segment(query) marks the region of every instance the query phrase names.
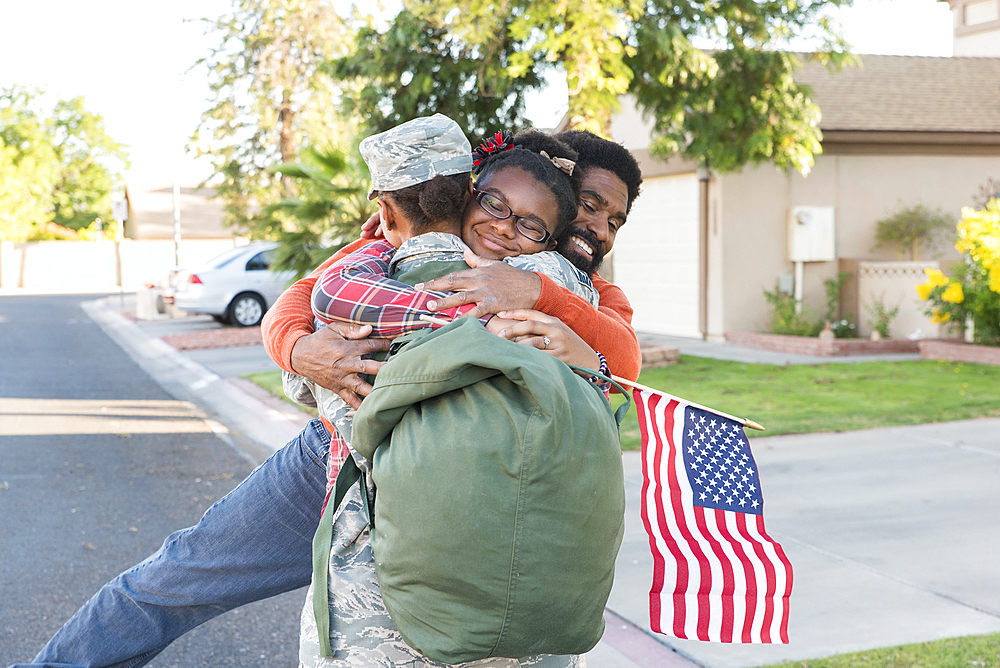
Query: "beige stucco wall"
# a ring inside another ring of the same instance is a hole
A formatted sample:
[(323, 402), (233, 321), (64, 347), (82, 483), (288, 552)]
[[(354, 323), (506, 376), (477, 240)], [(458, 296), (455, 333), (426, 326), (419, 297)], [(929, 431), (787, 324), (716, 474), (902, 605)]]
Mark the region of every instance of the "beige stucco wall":
[[(835, 207), (837, 258), (897, 260), (894, 250), (873, 251), (875, 222), (902, 207), (920, 203), (958, 215), (962, 206), (967, 206), (987, 178), (1000, 176), (1000, 157), (929, 155), (820, 155), (809, 177), (778, 172), (770, 165), (746, 169), (740, 174), (717, 176), (720, 235), (711, 237), (721, 262), (714, 262), (713, 276), (721, 271), (716, 288), (721, 294), (723, 315), (710, 319), (710, 332), (765, 330), (769, 312), (762, 290), (773, 288), (779, 275), (793, 273), (793, 264), (787, 260), (786, 219), (789, 207), (814, 205)], [(817, 315), (825, 309), (824, 279), (836, 277), (837, 261), (805, 264), (804, 302)], [(949, 245), (939, 255), (945, 263), (959, 256)], [(926, 254), (923, 259), (933, 259), (935, 254)], [(716, 314), (717, 304), (709, 311)]]
[(634, 96), (630, 95), (622, 95), (619, 101), (620, 105), (619, 110), (612, 115), (610, 128), (612, 138), (634, 152), (645, 150), (649, 148), (653, 134), (653, 124), (650, 118), (646, 117), (639, 109)]

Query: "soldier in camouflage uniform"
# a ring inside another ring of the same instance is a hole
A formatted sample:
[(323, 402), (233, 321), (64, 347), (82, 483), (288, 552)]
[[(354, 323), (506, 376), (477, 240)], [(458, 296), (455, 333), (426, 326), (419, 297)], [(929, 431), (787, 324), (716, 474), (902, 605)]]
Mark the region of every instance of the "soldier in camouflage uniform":
[[(334, 658), (321, 657), (317, 624), (313, 611), (313, 585), (309, 589), (301, 618), (300, 665), (309, 668), (332, 668), (336, 666), (376, 666), (382, 668), (448, 666), (425, 658), (406, 644), (395, 627), (380, 597), (366, 516), (359, 485), (353, 485), (333, 518), (333, 538), (328, 567), (328, 597), (330, 612), (330, 640)], [(454, 170), (471, 169), (471, 149), (455, 123), (440, 115), (425, 119), (419, 119), (362, 141), (361, 151), (372, 172), (373, 187), (370, 195), (401, 189)], [(386, 250), (388, 277), (416, 277), (419, 281), (465, 267), (463, 255), (468, 248), (457, 235), (430, 231), (407, 239), (395, 253)], [(317, 406), (350, 447), (354, 411), (335, 393), (297, 375), (283, 372), (286, 394), (301, 403)], [(543, 273), (597, 307), (599, 297), (588, 276), (554, 252), (547, 251), (504, 259), (517, 268)], [(586, 665), (582, 656), (540, 655), (518, 659), (492, 658), (461, 664), (470, 668), (513, 668), (525, 665), (546, 668), (572, 668)], [(319, 296), (325, 294), (319, 287), (345, 274), (343, 267), (352, 265), (352, 255), (327, 270), (314, 292), (314, 307)], [(370, 312), (379, 310), (379, 304), (367, 304), (340, 315), (343, 319), (378, 320)], [(350, 453), (364, 473), (371, 473), (371, 464), (351, 447)], [(375, 498), (370, 475), (366, 475), (369, 498)], [(455, 145), (466, 160), (453, 155)], [(317, 314), (327, 315), (321, 306)]]

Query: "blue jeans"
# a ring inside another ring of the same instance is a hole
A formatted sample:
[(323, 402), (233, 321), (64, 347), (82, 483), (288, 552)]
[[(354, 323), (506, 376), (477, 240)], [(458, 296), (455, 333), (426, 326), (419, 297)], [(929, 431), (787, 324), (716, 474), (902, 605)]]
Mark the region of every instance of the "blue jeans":
[(47, 666), (53, 668), (128, 668), (146, 665), (172, 641), (199, 625), (231, 609), (308, 585), (312, 575), (311, 542), (319, 521), (326, 485), (326, 465), (331, 437), (319, 420), (313, 420), (299, 435), (254, 470), (240, 485), (208, 509), (197, 525), (171, 534), (156, 553), (105, 585), (56, 633), (31, 664), (16, 664), (10, 668)]

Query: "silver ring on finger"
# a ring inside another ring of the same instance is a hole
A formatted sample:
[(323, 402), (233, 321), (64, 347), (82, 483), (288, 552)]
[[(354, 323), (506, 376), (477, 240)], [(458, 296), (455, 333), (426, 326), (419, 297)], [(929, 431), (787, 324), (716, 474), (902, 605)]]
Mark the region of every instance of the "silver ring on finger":
[(543, 343), (544, 345), (543, 350), (549, 349), (548, 348), (551, 342), (548, 336), (543, 336)]

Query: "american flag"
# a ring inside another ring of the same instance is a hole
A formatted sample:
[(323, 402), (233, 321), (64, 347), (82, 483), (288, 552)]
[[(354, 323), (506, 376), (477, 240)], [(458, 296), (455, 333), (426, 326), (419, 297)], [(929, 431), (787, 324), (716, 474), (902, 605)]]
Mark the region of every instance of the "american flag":
[(787, 626), (792, 580), (792, 568), (780, 545), (766, 534), (763, 521), (763, 503), (757, 471), (741, 422), (649, 390), (633, 389), (642, 437), (642, 519), (649, 537), (654, 564), (650, 603), (651, 630), (680, 638), (730, 643), (788, 643)]

